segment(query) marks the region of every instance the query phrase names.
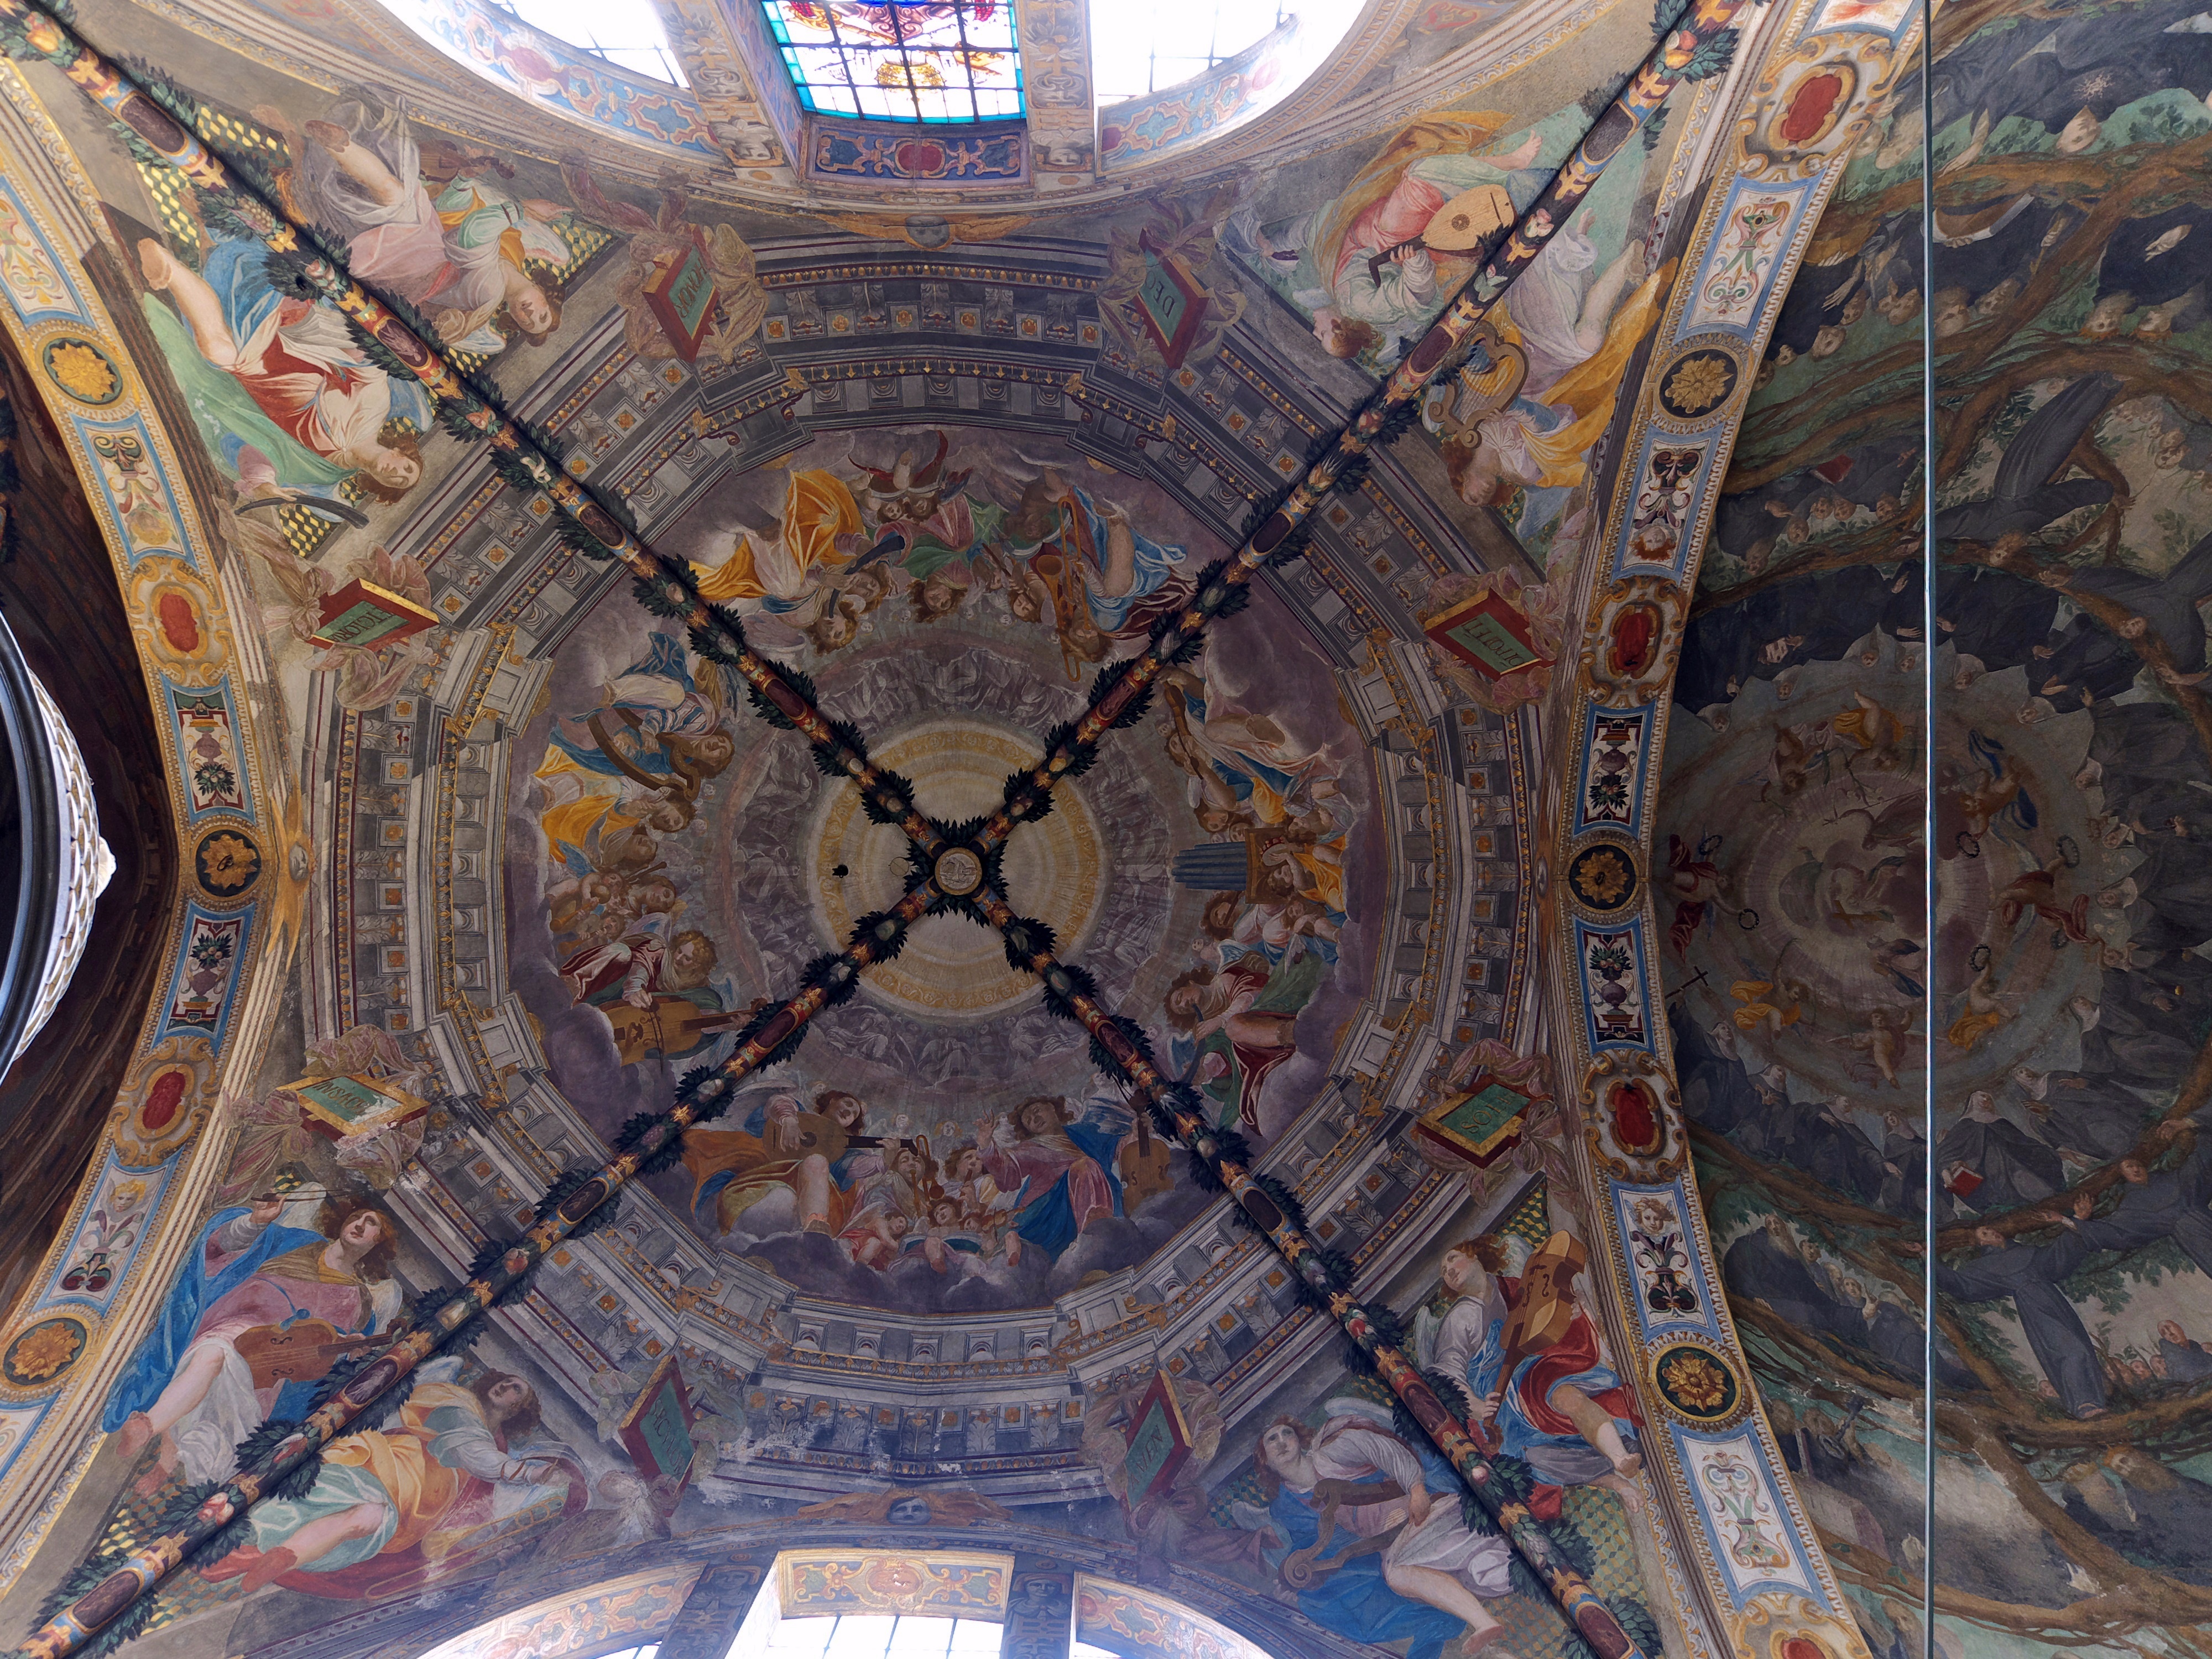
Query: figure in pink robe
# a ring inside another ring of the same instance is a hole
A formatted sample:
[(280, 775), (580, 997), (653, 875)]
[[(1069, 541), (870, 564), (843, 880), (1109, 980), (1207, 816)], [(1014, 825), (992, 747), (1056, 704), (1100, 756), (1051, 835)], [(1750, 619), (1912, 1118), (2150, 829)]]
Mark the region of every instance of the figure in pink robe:
[(224, 1480), (234, 1470), (234, 1448), (247, 1433), (274, 1415), (301, 1416), (318, 1383), (307, 1380), (258, 1388), (237, 1343), (247, 1332), (312, 1318), (328, 1322), (341, 1336), (381, 1331), (399, 1310), (400, 1287), (388, 1274), (398, 1239), (392, 1220), (381, 1209), (320, 1199), (318, 1205), (270, 1196), (216, 1212), (180, 1273), (160, 1320), (143, 1343), (109, 1401), (102, 1426), (118, 1435), (118, 1451), (132, 1459), (159, 1436), (164, 1471), (179, 1462), (191, 1481)]
[(1068, 1103), (1053, 1096), (1026, 1100), (1000, 1121), (981, 1160), (1000, 1190), (1016, 1194), (1016, 1204), (1012, 1218), (1014, 1234), (1055, 1259), (1084, 1231), (1101, 1219), (1122, 1215), (1121, 1184), (1114, 1170), (1121, 1133), (1091, 1123), (1073, 1121)]

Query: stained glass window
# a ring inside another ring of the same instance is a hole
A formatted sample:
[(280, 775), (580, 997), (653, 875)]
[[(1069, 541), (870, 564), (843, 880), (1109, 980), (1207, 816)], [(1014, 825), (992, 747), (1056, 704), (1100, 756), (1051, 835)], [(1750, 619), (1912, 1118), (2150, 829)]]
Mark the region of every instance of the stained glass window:
[(802, 101), (810, 110), (892, 120), (949, 123), (1019, 117), (1024, 110), (1019, 53), (1014, 33), (1013, 0), (761, 0)]

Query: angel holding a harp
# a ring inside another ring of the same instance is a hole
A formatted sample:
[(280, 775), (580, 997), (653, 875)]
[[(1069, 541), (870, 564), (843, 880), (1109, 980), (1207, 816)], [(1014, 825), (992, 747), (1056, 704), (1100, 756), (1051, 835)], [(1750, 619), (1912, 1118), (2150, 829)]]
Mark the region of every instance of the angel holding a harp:
[(1540, 1250), (1526, 1254), (1516, 1274), (1505, 1270), (1526, 1244), (1509, 1235), (1488, 1234), (1449, 1247), (1442, 1263), (1443, 1286), (1456, 1297), (1439, 1322), (1425, 1308), (1415, 1321), (1415, 1351), (1424, 1368), (1441, 1371), (1462, 1385), (1474, 1411), (1470, 1429), (1495, 1451), (1525, 1461), (1540, 1482), (1557, 1487), (1593, 1484), (1615, 1492), (1632, 1508), (1641, 1505), (1635, 1480), (1643, 1465), (1636, 1443), (1641, 1419), (1630, 1390), (1604, 1359), (1595, 1323), (1573, 1297), (1573, 1281), (1588, 1260), (1579, 1240), (1555, 1231)]

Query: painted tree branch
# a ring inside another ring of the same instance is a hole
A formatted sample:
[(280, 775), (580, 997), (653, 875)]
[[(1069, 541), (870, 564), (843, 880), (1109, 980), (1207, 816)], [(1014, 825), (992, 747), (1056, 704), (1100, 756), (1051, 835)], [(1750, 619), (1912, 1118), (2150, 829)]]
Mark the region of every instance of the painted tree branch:
[(1917, 526), (1921, 497), (1916, 488), (1902, 499), (1895, 514), (1823, 543), (1820, 553), (1778, 567), (1771, 566), (1743, 581), (1705, 593), (1692, 605), (1692, 617), (1739, 604), (1759, 592), (1797, 577), (1863, 565), (1893, 564), (1919, 557), (1920, 545)]
[[(2146, 1607), (2143, 1596), (2133, 1589), (2098, 1594), (2055, 1609), (2006, 1602), (1938, 1584), (1933, 1588), (1936, 1611), (2013, 1634), (2094, 1643), (2121, 1642), (2128, 1633), (2161, 1624), (2165, 1613)], [(1855, 1540), (1822, 1528), (1819, 1536), (1841, 1577), (1875, 1595), (1917, 1608), (1924, 1592), (1921, 1580), (1898, 1574), (1893, 1565)]]
[(2152, 1616), (2145, 1621), (2185, 1625), (2212, 1622), (2212, 1589), (2187, 1585), (2130, 1562), (2077, 1523), (2020, 1462), (2005, 1442), (1978, 1414), (1940, 1401), (1935, 1413), (1937, 1431), (1971, 1452), (1997, 1477), (2021, 1507), (2075, 1561), (2118, 1591), (2133, 1591), (2141, 1595)]
[[(815, 707), (809, 682), (751, 653), (736, 617), (703, 601), (687, 562), (654, 553), (626, 526), (626, 511), (569, 477), (543, 441), (461, 377), (402, 313), (350, 277), (342, 256), (283, 215), (192, 134), (186, 113), (79, 40), (61, 17), (19, 0), (0, 0), (0, 33), (11, 54), (44, 58), (204, 196), (216, 198), (262, 240), (302, 294), (335, 306), (388, 372), (413, 376), (430, 392), (447, 432), (486, 445), (501, 477), (550, 502), (565, 542), (589, 556), (621, 560), (648, 611), (688, 623), (695, 651), (741, 674), (762, 716), (802, 732), (825, 771), (853, 780), (872, 820), (897, 824), (921, 852), (942, 866), (945, 836), (916, 809), (905, 781), (873, 767), (858, 733)], [(686, 1128), (726, 1112), (742, 1078), (789, 1056), (813, 1017), (855, 994), (863, 969), (896, 954), (911, 922), (954, 896), (921, 872), (897, 907), (858, 922), (848, 950), (810, 965), (801, 993), (748, 1023), (730, 1061), (685, 1079), (672, 1111), (631, 1119), (608, 1163), (549, 1189), (532, 1229), (511, 1245), (488, 1243), (466, 1283), (399, 1336), (201, 1503), (191, 1516), (112, 1565), (52, 1616), (22, 1652), (53, 1659), (132, 1633), (161, 1583), (220, 1533), (234, 1538), (254, 1504), (312, 1475), (323, 1446), (355, 1422), (374, 1415), (424, 1358), (467, 1341), (484, 1314), (520, 1292), (550, 1244), (589, 1223), (627, 1183), (675, 1161)], [(1267, 562), (1297, 556), (1310, 517), (1332, 491), (1357, 489), (1372, 448), (1406, 429), (1428, 380), (1455, 362), (1478, 325), (1712, 41), (1730, 25), (1743, 0), (1693, 0), (1536, 199), (1378, 392), (1261, 521), (1235, 561), (1241, 581)], [(1194, 1152), (1214, 1142), (1212, 1169), (1484, 1498), (1489, 1466), (1389, 1338), (1395, 1325), (1353, 1300), (1270, 1195), (1223, 1151), (1199, 1116), (1176, 1100), (1172, 1118)], [(1042, 777), (1012, 781), (1001, 809), (975, 831), (975, 844), (987, 857), (1023, 818), (1048, 811), (1049, 789), (1084, 744), (1137, 712), (1151, 678), (1188, 644), (1177, 627), (1156, 636), (1141, 667), (1122, 667), (1074, 732), (1049, 747)], [(1508, 1530), (1599, 1659), (1643, 1659), (1615, 1616), (1566, 1565), (1523, 1508)], [(1162, 1085), (1125, 1027), (1079, 988), (1066, 1000), (1118, 1075)]]

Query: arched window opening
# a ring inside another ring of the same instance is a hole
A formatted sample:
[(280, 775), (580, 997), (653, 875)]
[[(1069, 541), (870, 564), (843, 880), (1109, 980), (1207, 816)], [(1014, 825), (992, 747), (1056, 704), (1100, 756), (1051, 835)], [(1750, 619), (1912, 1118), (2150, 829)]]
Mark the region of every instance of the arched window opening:
[(1095, 101), (1102, 106), (1141, 97), (1198, 76), (1256, 43), (1297, 15), (1330, 9), (1327, 0), (1293, 5), (1289, 0), (1090, 0), (1090, 22)]
[(742, 1635), (731, 1650), (731, 1659), (740, 1659), (757, 1652), (764, 1659), (995, 1659), (1001, 1650), (1003, 1632), (1000, 1624), (982, 1620), (879, 1614), (847, 1614), (783, 1619), (761, 1648), (748, 1648)]
[(669, 42), (659, 11), (649, 0), (495, 0), (495, 4), (526, 24), (623, 69), (680, 86), (688, 84)]

